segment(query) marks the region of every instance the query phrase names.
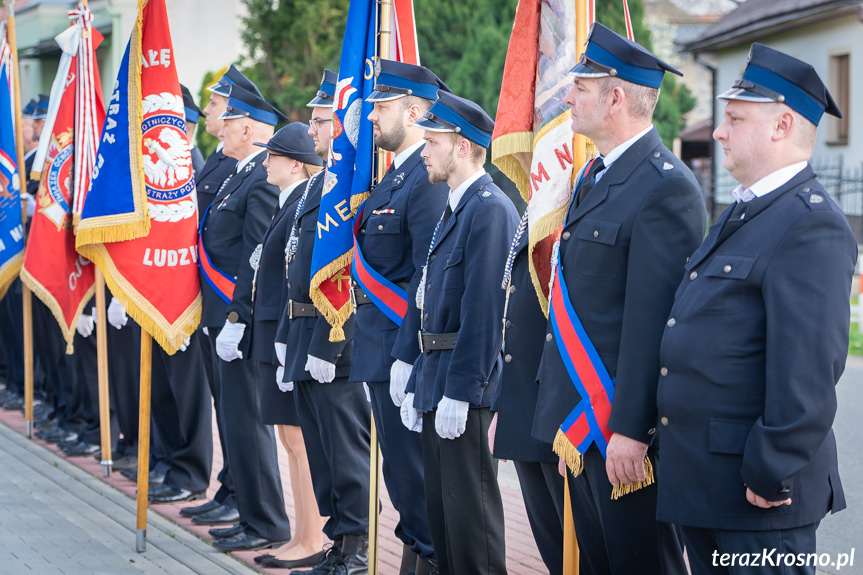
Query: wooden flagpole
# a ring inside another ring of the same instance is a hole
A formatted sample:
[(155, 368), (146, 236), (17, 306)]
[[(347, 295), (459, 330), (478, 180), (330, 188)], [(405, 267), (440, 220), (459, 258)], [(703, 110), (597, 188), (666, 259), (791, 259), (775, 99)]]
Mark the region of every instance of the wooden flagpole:
[(95, 265), (95, 299), (97, 314), (96, 321), (97, 355), (97, 371), (101, 444), (101, 461), (103, 477), (107, 477), (111, 474), (113, 464), (112, 457), (110, 412), (108, 380), (107, 335), (107, 320), (104, 276), (99, 268)]
[[(22, 131), (21, 92), (16, 39), (14, 0), (4, 0), (7, 10), (7, 40), (9, 44), (11, 56), (11, 66), (13, 70), (13, 88), (14, 107), (13, 112), (16, 140), (16, 157), (20, 182), (20, 192), (24, 193), (27, 189), (27, 175), (25, 171)], [(23, 291), (24, 349), (25, 377), (25, 406), (26, 438), (32, 438), (33, 422), (33, 352), (32, 297), (30, 289), (22, 281)], [(22, 201), (22, 221), (26, 222), (26, 206)]]
[(150, 431), (150, 398), (152, 343), (152, 336), (145, 330), (141, 328), (141, 356), (140, 379), (139, 435), (137, 489), (136, 551), (142, 554), (146, 549), (146, 534), (148, 495), (149, 455)]

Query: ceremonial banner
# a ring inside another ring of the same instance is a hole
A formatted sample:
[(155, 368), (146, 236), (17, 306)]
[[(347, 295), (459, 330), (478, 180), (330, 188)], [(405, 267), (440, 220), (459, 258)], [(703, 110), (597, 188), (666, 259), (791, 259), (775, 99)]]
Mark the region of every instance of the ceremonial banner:
[(95, 271), (89, 260), (76, 251), (73, 224), (75, 218), (74, 205), (87, 189), (95, 160), (99, 131), (106, 116), (98, 70), (95, 59), (95, 50), (103, 39), (100, 33), (90, 26), (91, 14), (81, 5), (70, 14), (74, 24), (55, 38), (63, 54), (51, 91), (48, 114), (30, 176), (40, 179), (36, 210), (33, 216), (21, 276), (22, 280), (51, 311), (58, 322), (67, 345), (67, 353), (72, 353), (75, 330), (79, 315), (93, 294)]
[(108, 107), (91, 186), (84, 203), (77, 235), (77, 250), (100, 267), (112, 292), (123, 304), (128, 314), (146, 330), (169, 354), (173, 354), (195, 330), (200, 320), (201, 302), (197, 257), (197, 212), (191, 195), (194, 189), (190, 146), (186, 138), (184, 112), (164, 0), (139, 0), (137, 20), (123, 58)]
[(24, 254), (24, 232), (20, 192), (20, 178), (17, 167), (13, 117), (13, 109), (11, 51), (6, 39), (6, 30), (4, 22), (0, 35), (0, 300), (4, 296), (13, 280), (18, 276)]
[(543, 310), (547, 313), (549, 288), (552, 277), (552, 253), (554, 244), (558, 241), (570, 198), (574, 163), (579, 166), (584, 162), (584, 144), (575, 145), (569, 108), (562, 100), (573, 83), (568, 73), (576, 63), (576, 30), (575, 3), (571, 0), (520, 0), (518, 6), (507, 55), (491, 150), (492, 161), (516, 184), (528, 207), (530, 264), (531, 277)]
[(312, 263), (310, 294), (315, 306), (331, 325), (330, 341), (340, 341), (344, 339), (343, 325), (353, 311), (350, 293), (350, 264), (352, 259), (353, 227), (356, 216), (370, 192), (373, 168), (373, 141), (372, 124), (366, 119), (373, 106), (364, 99), (373, 91), (376, 36), (374, 3), (368, 0), (353, 0), (350, 4), (340, 61), (339, 78), (336, 86), (332, 128), (333, 134), (320, 207)]

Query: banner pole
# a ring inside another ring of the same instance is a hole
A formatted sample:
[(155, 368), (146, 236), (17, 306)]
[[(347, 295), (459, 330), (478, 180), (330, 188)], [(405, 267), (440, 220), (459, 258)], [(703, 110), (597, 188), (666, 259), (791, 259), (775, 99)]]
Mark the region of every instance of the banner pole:
[(32, 302), (32, 293), (28, 286), (22, 281), (23, 307), (24, 365), (25, 375), (25, 405), (26, 437), (32, 440), (33, 425), (34, 370), (33, 337)]
[(143, 553), (146, 549), (146, 535), (148, 492), (150, 430), (150, 399), (152, 340), (151, 335), (145, 330), (141, 328), (141, 352), (140, 387), (138, 469), (137, 482), (137, 497), (136, 552)]
[(97, 313), (96, 322), (97, 360), (97, 368), (101, 446), (101, 461), (103, 478), (110, 476), (113, 464), (112, 457), (110, 412), (108, 378), (107, 337), (107, 320), (105, 290), (105, 281), (101, 269), (95, 266), (95, 300)]

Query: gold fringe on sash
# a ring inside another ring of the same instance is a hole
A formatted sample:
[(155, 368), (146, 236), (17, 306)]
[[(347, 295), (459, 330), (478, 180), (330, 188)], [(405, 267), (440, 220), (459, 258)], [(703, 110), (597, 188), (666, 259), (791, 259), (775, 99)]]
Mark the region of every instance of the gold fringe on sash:
[[(583, 472), (584, 466), (583, 456), (569, 440), (564, 434), (559, 428), (553, 443), (553, 450), (557, 455), (563, 459), (567, 466), (574, 476), (578, 476)], [(645, 480), (626, 485), (620, 484), (613, 487), (611, 499), (616, 500), (623, 496), (631, 493), (655, 483), (654, 470), (651, 462), (649, 458), (645, 457), (644, 462)]]

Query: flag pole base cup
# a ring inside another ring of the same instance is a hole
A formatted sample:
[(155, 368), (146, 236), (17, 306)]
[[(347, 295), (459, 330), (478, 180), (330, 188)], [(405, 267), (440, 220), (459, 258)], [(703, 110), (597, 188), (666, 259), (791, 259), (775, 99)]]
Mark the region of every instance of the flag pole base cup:
[(28, 439), (32, 439), (33, 423), (33, 422), (29, 420), (27, 421), (26, 422), (26, 438)]
[(102, 470), (102, 476), (106, 478), (110, 476), (112, 470), (113, 460), (101, 460)]
[(136, 538), (135, 549), (137, 553), (142, 553), (146, 551), (146, 529), (138, 529), (136, 532)]

